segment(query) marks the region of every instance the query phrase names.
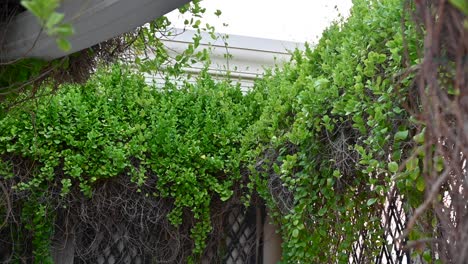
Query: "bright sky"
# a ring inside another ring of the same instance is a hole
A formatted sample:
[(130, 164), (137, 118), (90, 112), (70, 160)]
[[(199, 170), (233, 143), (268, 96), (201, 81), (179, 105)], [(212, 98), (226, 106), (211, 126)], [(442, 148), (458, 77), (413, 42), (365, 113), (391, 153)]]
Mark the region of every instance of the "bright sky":
[[(201, 5), (207, 9), (203, 22), (215, 26), (217, 32), (224, 33), (257, 37), (302, 42), (316, 43), (322, 32), (332, 21), (338, 18), (338, 14), (345, 16), (349, 15), (349, 10), (352, 5), (351, 0), (239, 0), (204, 0)], [(183, 21), (178, 12), (171, 12), (168, 17), (174, 22), (177, 20), (176, 27), (183, 28)], [(222, 11), (222, 15), (218, 18), (213, 13), (218, 9)], [(223, 22), (229, 25), (227, 27), (223, 26)]]

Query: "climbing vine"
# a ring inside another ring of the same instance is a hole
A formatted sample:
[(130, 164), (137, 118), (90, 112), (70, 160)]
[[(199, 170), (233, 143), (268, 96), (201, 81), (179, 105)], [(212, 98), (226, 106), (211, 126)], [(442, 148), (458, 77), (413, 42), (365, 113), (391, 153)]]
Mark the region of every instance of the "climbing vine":
[[(197, 51), (200, 39), (196, 36), (193, 44), (164, 72), (167, 78), (163, 87), (150, 87), (135, 70), (147, 73), (157, 70), (170, 61), (165, 52), (153, 59), (135, 60), (136, 65), (117, 64), (102, 68), (84, 85), (63, 85), (56, 95), (49, 95), (26, 102), (21, 108), (15, 108), (0, 120), (1, 187), (6, 198), (0, 206), (0, 215), (6, 220), (0, 231), (17, 232), (13, 242), (33, 238), (11, 256), (16, 259), (28, 254), (38, 263), (51, 261), (49, 250), (53, 235), (62, 232), (56, 227), (68, 222), (83, 234), (96, 234), (98, 228), (109, 227), (109, 237), (122, 224), (136, 249), (146, 248), (144, 254), (154, 254), (155, 259), (170, 259), (174, 262), (197, 262), (208, 257), (207, 247), (222, 252), (222, 220), (228, 204), (253, 202), (252, 196), (260, 196), (264, 201), (283, 238), (283, 263), (348, 263), (353, 246), (358, 241), (367, 241), (361, 253), (369, 263), (373, 262), (384, 244), (393, 242), (405, 246), (432, 233), (439, 220), (433, 213), (415, 211), (433, 191), (428, 186), (429, 175), (450, 174), (446, 168), (450, 159), (433, 151), (435, 145), (442, 145), (441, 135), (428, 142), (425, 120), (420, 115), (425, 92), (416, 86), (422, 54), (422, 26), (410, 16), (416, 8), (411, 3), (398, 0), (355, 0), (350, 17), (334, 24), (326, 30), (317, 45), (294, 53), (290, 63), (270, 69), (264, 77), (258, 80), (252, 90), (244, 93), (228, 80), (216, 83), (205, 70), (191, 83), (180, 78), (191, 58), (209, 63), (208, 51)], [(420, 218), (421, 226), (412, 222), (397, 241), (382, 239), (383, 213), (391, 195), (396, 194), (408, 219), (415, 215)], [(151, 38), (159, 27), (168, 27), (168, 20), (160, 19), (145, 29), (141, 39), (134, 41), (136, 51), (143, 50), (146, 39), (154, 43), (153, 52), (162, 49), (161, 43)], [(429, 263), (438, 263), (434, 248), (419, 247), (411, 252)], [(103, 249), (77, 243), (76, 253), (85, 261), (92, 261), (92, 253)], [(156, 229), (164, 235), (142, 239), (141, 232), (154, 233)], [(97, 236), (83, 237), (83, 241), (107, 241)], [(444, 92), (457, 97), (457, 90), (449, 85)], [(448, 69), (443, 80), (452, 78)], [(70, 220), (69, 215), (76, 216), (77, 221)], [(462, 13), (453, 9), (454, 16)]]
[[(203, 18), (206, 11), (201, 5), (199, 0), (194, 0), (180, 7), (179, 12), (186, 15), (185, 27), (195, 29), (193, 40), (188, 46), (173, 58), (162, 40), (172, 38), (176, 34), (171, 21), (167, 17), (162, 16), (150, 22), (131, 31), (102, 42), (72, 54), (50, 61), (37, 58), (30, 58), (30, 54), (26, 53), (17, 58), (8, 59), (3, 58), (0, 63), (0, 110), (4, 112), (32, 98), (44, 96), (45, 91), (40, 88), (53, 85), (56, 89), (47, 89), (49, 93), (54, 91), (63, 83), (85, 83), (100, 65), (109, 65), (115, 62), (124, 63), (142, 72), (153, 74), (161, 74), (168, 78), (172, 76), (178, 77), (184, 74), (182, 69), (196, 63), (203, 63), (210, 59), (207, 50), (199, 47), (202, 31), (208, 33), (215, 39), (214, 27), (204, 22)], [(62, 12), (57, 11), (62, 1), (57, 0), (24, 0), (19, 3), (12, 3), (2, 16), (0, 23), (7, 25), (8, 19), (15, 18), (16, 13), (20, 11), (30, 12), (36, 18), (43, 31), (56, 40), (58, 47), (66, 52), (72, 47), (67, 38), (74, 34), (73, 25), (64, 22), (65, 16)], [(222, 13), (217, 11), (218, 16)]]
[[(190, 232), (195, 244), (193, 252), (196, 256), (203, 252), (205, 240), (210, 230), (210, 204), (212, 199), (228, 200), (232, 196), (234, 183), (240, 179), (239, 164), (241, 160), (240, 140), (250, 118), (240, 89), (225, 83), (215, 84), (205, 72), (195, 85), (186, 83), (184, 87), (169, 87), (159, 90), (147, 86), (142, 77), (134, 76), (120, 66), (114, 66), (112, 70), (99, 73), (84, 86), (71, 86), (56, 95), (31, 104), (1, 120), (0, 125), (2, 132), (1, 143), (2, 155), (15, 154), (38, 163), (30, 174), (21, 176), (14, 188), (42, 197), (54, 189), (60, 193), (60, 197), (66, 197), (70, 192), (79, 191), (88, 198), (94, 197), (93, 185), (120, 175), (127, 175), (136, 186), (142, 186), (155, 177), (155, 191), (145, 195), (172, 199), (174, 206), (167, 217), (174, 226), (183, 224), (183, 210), (190, 210), (196, 222)], [(34, 214), (34, 219), (40, 217), (51, 204), (45, 203), (43, 209)], [(36, 232), (42, 232), (43, 224), (29, 227)]]
[[(252, 189), (257, 190), (266, 201), (282, 231), (284, 242), (283, 262), (288, 263), (296, 262), (305, 263), (344, 263), (348, 261), (353, 243), (365, 237), (366, 241), (365, 256), (376, 256), (384, 242), (381, 238), (383, 206), (395, 183), (403, 193), (410, 192), (413, 200), (421, 199), (425, 187), (423, 179), (419, 175), (417, 159), (405, 162), (414, 146), (412, 138), (417, 132), (405, 107), (412, 86), (414, 74), (404, 72), (406, 68), (418, 64), (418, 50), (420, 46), (412, 21), (404, 16), (402, 1), (354, 1), (351, 16), (345, 23), (337, 23), (324, 32), (319, 44), (313, 48), (308, 48), (304, 53), (296, 52), (293, 63), (275, 69), (259, 82), (252, 93), (261, 107), (261, 116), (251, 128), (246, 138), (247, 146), (255, 149), (251, 166)], [(405, 173), (396, 175), (402, 165), (406, 164)]]

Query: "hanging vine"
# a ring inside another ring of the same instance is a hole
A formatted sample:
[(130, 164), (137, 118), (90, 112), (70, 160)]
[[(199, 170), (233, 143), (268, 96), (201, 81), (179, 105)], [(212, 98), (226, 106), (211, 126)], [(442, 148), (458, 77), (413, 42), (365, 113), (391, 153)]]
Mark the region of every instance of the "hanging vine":
[[(405, 2), (398, 0), (355, 0), (350, 17), (334, 24), (324, 32), (318, 44), (303, 51), (295, 51), (291, 62), (272, 69), (245, 94), (228, 81), (215, 83), (205, 70), (193, 85), (186, 81), (181, 87), (168, 77), (164, 88), (156, 89), (144, 83), (144, 78), (119, 64), (109, 68), (103, 67), (84, 85), (64, 85), (56, 95), (34, 99), (4, 115), (0, 121), (0, 152), (2, 156), (0, 186), (4, 198), (0, 204), (0, 233), (9, 235), (11, 259), (18, 260), (26, 255), (38, 263), (51, 261), (49, 249), (57, 234), (69, 229), (78, 236), (75, 254), (82, 261), (92, 262), (116, 232), (125, 230), (127, 247), (152, 256), (154, 261), (168, 260), (173, 263), (198, 262), (203, 258), (215, 262), (222, 253), (223, 218), (230, 204), (249, 203), (256, 194), (263, 199), (283, 238), (283, 263), (347, 263), (355, 241), (365, 240), (364, 261), (373, 262), (383, 244), (396, 243), (401, 250), (409, 250), (414, 258), (427, 263), (463, 263), (467, 245), (464, 241), (466, 222), (466, 96), (466, 8), (461, 1)], [(383, 216), (390, 196), (398, 194), (402, 210), (408, 215), (408, 226), (396, 241), (382, 240)], [(165, 73), (178, 79), (191, 55), (207, 62), (206, 52), (198, 52), (196, 43)], [(140, 61), (130, 69), (153, 71), (169, 59), (163, 56), (154, 60)], [(137, 47), (146, 43), (141, 39), (133, 44)], [(152, 35), (157, 27), (149, 27), (147, 33)], [(144, 238), (140, 234), (162, 234)]]

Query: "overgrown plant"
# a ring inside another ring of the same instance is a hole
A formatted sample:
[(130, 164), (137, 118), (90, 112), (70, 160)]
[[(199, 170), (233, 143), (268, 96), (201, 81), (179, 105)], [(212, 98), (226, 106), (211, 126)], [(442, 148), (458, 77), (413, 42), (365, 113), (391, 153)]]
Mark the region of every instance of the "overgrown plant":
[[(283, 263), (348, 263), (354, 242), (364, 239), (366, 246), (361, 249), (366, 262), (373, 262), (386, 241), (382, 237), (384, 225), (383, 218), (385, 201), (396, 187), (417, 205), (421, 200), (425, 188), (424, 181), (420, 176), (417, 163), (406, 161), (413, 148), (411, 137), (415, 134), (414, 125), (404, 107), (408, 103), (414, 75), (405, 69), (419, 63), (417, 51), (422, 44), (417, 38), (413, 23), (404, 16), (402, 1), (396, 0), (381, 1), (355, 1), (349, 19), (343, 23), (337, 23), (324, 32), (319, 44), (313, 49), (308, 48), (304, 54), (297, 52), (292, 63), (273, 71), (257, 84), (253, 94), (261, 110), (260, 118), (251, 128), (246, 139), (246, 149), (254, 148), (251, 170), (251, 189), (257, 191), (266, 201), (283, 235)], [(397, 171), (406, 164), (406, 169), (395, 178)]]
[[(141, 76), (132, 74), (122, 65), (104, 69), (85, 85), (68, 86), (56, 95), (32, 101), (10, 113), (0, 121), (0, 150), (3, 159), (0, 186), (5, 197), (0, 213), (6, 220), (4, 230), (21, 235), (10, 238), (13, 242), (31, 238), (29, 245), (16, 244), (14, 258), (30, 254), (38, 262), (49, 262), (47, 238), (57, 234), (57, 227), (69, 222), (88, 241), (106, 242), (105, 238), (85, 237), (105, 227), (112, 231), (124, 226), (134, 239), (127, 242), (153, 256), (155, 262), (169, 255), (172, 262), (199, 262), (209, 241), (219, 252), (222, 239), (214, 239), (222, 230), (222, 222), (213, 223), (213, 219), (222, 219), (226, 204), (251, 201), (251, 195), (260, 194), (283, 236), (283, 263), (348, 263), (354, 246), (362, 241), (366, 245), (359, 248), (360, 262), (373, 263), (384, 245), (411, 252), (422, 262), (437, 263), (441, 260), (457, 262), (450, 254), (466, 247), (457, 242), (460, 221), (443, 229), (440, 224), (463, 219), (466, 168), (463, 129), (466, 61), (458, 60), (467, 51), (462, 41), (455, 51), (449, 41), (440, 43), (421, 65), (422, 31), (410, 15), (416, 7), (398, 0), (355, 0), (350, 17), (327, 29), (316, 47), (294, 52), (292, 62), (272, 70), (246, 94), (227, 82), (215, 83), (205, 70), (195, 84), (174, 82), (192, 57), (209, 62), (206, 53), (197, 51), (197, 39), (167, 72), (165, 88), (157, 89), (146, 85)], [(409, 227), (391, 242), (383, 235), (385, 228), (390, 229), (386, 209), (391, 199), (397, 199), (403, 213), (397, 216), (409, 221)], [(170, 59), (163, 56), (137, 63), (140, 70), (152, 72)], [(93, 253), (103, 249), (78, 243), (76, 254), (84, 260), (92, 261)], [(446, 23), (433, 17), (432, 8), (420, 9), (425, 17), (424, 23)], [(462, 31), (450, 31), (454, 40), (463, 36), (463, 20), (448, 20)], [(435, 59), (432, 54), (448, 54), (447, 61), (431, 64)], [(162, 235), (145, 240), (141, 233), (155, 234), (154, 230), (163, 230)], [(457, 3), (458, 12), (450, 6), (451, 18), (464, 18)], [(430, 90), (443, 96), (437, 100), (427, 95)], [(458, 201), (457, 205), (441, 199), (445, 196)], [(456, 205), (461, 215), (450, 216)], [(70, 221), (69, 215), (76, 216), (80, 221)], [(435, 210), (423, 211), (432, 203)], [(434, 234), (434, 239), (424, 240), (425, 236)], [(150, 36), (156, 27), (147, 27)], [(432, 247), (422, 247), (428, 240)], [(147, 43), (140, 39), (135, 46)], [(163, 19), (156, 23), (168, 23)]]
[[(4, 112), (32, 98), (44, 96), (44, 92), (41, 87), (53, 85), (57, 88), (63, 83), (85, 83), (92, 73), (102, 64), (109, 65), (117, 61), (131, 65), (139, 71), (154, 74), (160, 74), (170, 79), (183, 75), (183, 68), (198, 62), (206, 62), (209, 58), (208, 52), (204, 49), (200, 49), (201, 32), (207, 32), (215, 39), (214, 28), (208, 24), (203, 22), (203, 17), (206, 11), (201, 5), (199, 0), (194, 0), (178, 9), (189, 18), (185, 22), (186, 27), (195, 29), (194, 42), (174, 58), (171, 57), (162, 39), (174, 37), (172, 22), (167, 17), (163, 16), (124, 34), (90, 47), (86, 49), (52, 61), (46, 61), (34, 58), (29, 58), (29, 54), (24, 54), (23, 57), (12, 60), (4, 60), (0, 62), (0, 98), (1, 106), (0, 111)], [(64, 50), (70, 49), (70, 44), (66, 38), (73, 34), (73, 25), (64, 22), (64, 14), (56, 10), (61, 5), (61, 0), (23, 0), (20, 4), (36, 17), (45, 32), (56, 39), (58, 46)], [(218, 10), (216, 15), (222, 14)]]
[[(190, 235), (193, 240), (193, 256), (199, 256), (203, 253), (207, 237), (212, 229), (210, 207), (213, 200), (225, 201), (231, 198), (236, 183), (240, 181), (240, 163), (242, 156), (240, 149), (240, 141), (251, 117), (240, 89), (226, 83), (215, 84), (206, 73), (202, 73), (196, 84), (187, 83), (182, 87), (169, 86), (161, 90), (148, 87), (141, 77), (135, 76), (120, 66), (114, 66), (110, 72), (104, 70), (83, 86), (70, 86), (57, 94), (26, 105), (0, 121), (1, 132), (0, 147), (3, 156), (15, 173), (2, 177), (2, 185), (9, 184), (19, 196), (15, 202), (44, 209), (15, 217), (21, 219), (20, 226), (31, 221), (26, 227), (36, 238), (40, 234), (53, 234), (45, 230), (55, 218), (46, 215), (56, 215), (56, 208), (74, 206), (73, 196), (80, 197), (79, 192), (87, 199), (102, 197), (92, 187), (117, 177), (128, 177), (134, 185), (150, 199), (169, 199), (172, 204), (169, 214), (160, 216), (168, 219), (173, 226), (192, 225)], [(47, 261), (47, 252), (35, 250), (42, 247), (47, 238), (32, 241), (35, 262)], [(31, 169), (23, 174), (13, 169), (28, 160), (32, 160)], [(23, 200), (28, 196), (34, 196), (35, 200)], [(17, 209), (26, 213), (27, 207)]]

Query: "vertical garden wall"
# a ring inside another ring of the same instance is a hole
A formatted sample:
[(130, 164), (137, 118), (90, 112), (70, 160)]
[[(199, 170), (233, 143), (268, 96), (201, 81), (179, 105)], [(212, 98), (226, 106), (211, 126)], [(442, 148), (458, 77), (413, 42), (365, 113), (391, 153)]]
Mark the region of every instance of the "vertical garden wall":
[(383, 222), (386, 206), (396, 188), (410, 204), (417, 205), (424, 194), (424, 181), (419, 176), (416, 165), (404, 167), (415, 145), (411, 138), (419, 132), (417, 126), (405, 108), (412, 100), (410, 92), (414, 85), (414, 73), (406, 73), (406, 69), (417, 64), (419, 58), (417, 52), (422, 46), (408, 12), (403, 12), (402, 1), (355, 1), (350, 18), (343, 24), (338, 23), (327, 30), (317, 46), (301, 54), (297, 53), (294, 62), (283, 68), (275, 69), (258, 83), (252, 94), (261, 110), (259, 118), (251, 127), (246, 139), (246, 145), (253, 149), (256, 162), (250, 165), (253, 188), (264, 198), (281, 227), (284, 239), (283, 254), (284, 262), (344, 263), (348, 262), (355, 243), (363, 239), (366, 246), (361, 248), (364, 262), (374, 262), (385, 243)]
[[(223, 224), (233, 205), (256, 205), (263, 202), (283, 238), (283, 263), (372, 263), (382, 260), (384, 250), (397, 252), (399, 261), (417, 261), (424, 263), (463, 263), (464, 259), (455, 252), (466, 252), (464, 243), (466, 214), (466, 120), (467, 33), (466, 6), (461, 2), (409, 2), (397, 0), (355, 0), (349, 19), (337, 22), (325, 31), (319, 43), (303, 52), (296, 51), (291, 62), (271, 70), (246, 94), (228, 81), (215, 83), (206, 72), (199, 76), (196, 83), (177, 85), (169, 77), (163, 90), (148, 86), (141, 76), (122, 64), (101, 68), (85, 85), (62, 85), (57, 93), (30, 100), (4, 114), (0, 120), (1, 186), (0, 224), (2, 260), (14, 263), (29, 262), (52, 263), (51, 247), (68, 237), (74, 241), (71, 253), (77, 263), (100, 262), (112, 244), (127, 249), (120, 252), (122, 259), (138, 256), (148, 262), (199, 263), (202, 259), (211, 263), (221, 262), (226, 252), (225, 236), (229, 229)], [(449, 40), (441, 36), (444, 31), (449, 32)], [(152, 63), (144, 62), (142, 70)]]

